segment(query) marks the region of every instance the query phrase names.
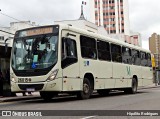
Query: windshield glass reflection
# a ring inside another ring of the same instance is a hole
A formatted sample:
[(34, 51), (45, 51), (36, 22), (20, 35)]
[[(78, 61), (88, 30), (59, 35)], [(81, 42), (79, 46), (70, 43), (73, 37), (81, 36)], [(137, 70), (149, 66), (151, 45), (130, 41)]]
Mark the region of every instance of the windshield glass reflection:
[(32, 37), (26, 38), (15, 39), (15, 41), (13, 47), (14, 48), (13, 51), (12, 62), (12, 66), (15, 70), (19, 70), (42, 69), (47, 68), (51, 66), (57, 62), (57, 54), (58, 56), (57, 47), (58, 37), (56, 36), (43, 35), (43, 36)]

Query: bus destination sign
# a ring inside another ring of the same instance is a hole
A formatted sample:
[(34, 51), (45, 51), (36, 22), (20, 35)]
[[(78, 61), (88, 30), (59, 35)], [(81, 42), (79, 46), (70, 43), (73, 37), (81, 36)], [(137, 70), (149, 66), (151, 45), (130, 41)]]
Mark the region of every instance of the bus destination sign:
[(53, 33), (53, 27), (45, 27), (43, 28), (36, 28), (23, 31), (20, 31), (19, 33), (19, 37), (24, 37), (37, 35), (46, 34)]

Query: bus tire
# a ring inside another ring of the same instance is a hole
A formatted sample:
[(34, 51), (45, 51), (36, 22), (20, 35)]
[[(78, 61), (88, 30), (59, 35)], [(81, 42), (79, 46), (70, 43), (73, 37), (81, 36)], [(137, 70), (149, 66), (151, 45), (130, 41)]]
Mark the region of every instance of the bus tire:
[(45, 91), (44, 91), (40, 92), (40, 94), (41, 98), (45, 100), (46, 101), (51, 101), (54, 96), (58, 95), (58, 93), (51, 92), (47, 91), (49, 92)]
[(93, 87), (92, 89), (91, 84), (88, 78), (84, 78), (83, 83), (83, 90), (77, 93), (78, 100), (79, 99), (86, 99), (90, 98), (91, 95), (93, 91)]
[(125, 91), (125, 93), (133, 94), (137, 93), (138, 82), (137, 81), (134, 77), (132, 80), (132, 83), (131, 88), (123, 90)]
[(100, 89), (102, 90), (97, 90), (98, 94), (102, 96), (107, 96), (108, 95), (110, 91), (107, 89)]

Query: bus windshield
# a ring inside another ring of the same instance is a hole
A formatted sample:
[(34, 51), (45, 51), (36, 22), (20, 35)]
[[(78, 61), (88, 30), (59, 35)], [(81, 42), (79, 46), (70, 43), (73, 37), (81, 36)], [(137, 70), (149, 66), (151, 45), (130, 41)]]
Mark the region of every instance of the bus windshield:
[(12, 57), (12, 67), (16, 70), (27, 70), (42, 69), (47, 68), (55, 64), (56, 64), (58, 56), (58, 36), (51, 34), (53, 35), (42, 34), (44, 35), (33, 36), (20, 38), (16, 38), (14, 39)]

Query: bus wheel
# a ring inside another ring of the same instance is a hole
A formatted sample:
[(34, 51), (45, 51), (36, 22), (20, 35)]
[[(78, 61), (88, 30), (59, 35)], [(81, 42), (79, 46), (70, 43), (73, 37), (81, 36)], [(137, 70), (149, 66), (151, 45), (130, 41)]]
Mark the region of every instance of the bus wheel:
[(137, 89), (138, 85), (136, 84), (138, 84), (136, 79), (134, 77), (132, 80), (132, 84), (131, 93), (133, 94), (137, 93)]
[(109, 94), (109, 90), (105, 89), (101, 90), (97, 90), (97, 91), (99, 94), (99, 95), (103, 96), (107, 96)]
[(42, 98), (46, 101), (51, 101), (54, 96), (58, 95), (58, 93), (51, 92), (47, 91), (49, 92), (45, 91), (44, 91), (40, 92), (41, 99)]
[(137, 93), (138, 82), (137, 81), (134, 77), (132, 80), (132, 84), (131, 88), (123, 90), (125, 91), (125, 93), (133, 94)]
[(93, 89), (92, 89), (90, 81), (89, 82), (88, 78), (84, 78), (83, 85), (83, 91), (78, 92), (77, 97), (80, 99), (86, 99), (90, 98), (91, 95), (93, 91)]

